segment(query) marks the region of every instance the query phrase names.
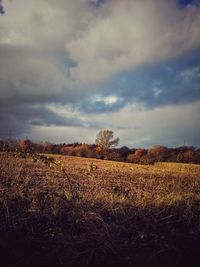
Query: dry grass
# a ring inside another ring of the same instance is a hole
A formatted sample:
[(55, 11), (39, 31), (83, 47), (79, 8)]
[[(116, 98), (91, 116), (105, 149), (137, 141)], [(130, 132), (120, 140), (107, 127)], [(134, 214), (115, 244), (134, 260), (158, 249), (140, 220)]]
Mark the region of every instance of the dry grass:
[(175, 163), (169, 162), (158, 162), (153, 165), (156, 167), (156, 168), (164, 171), (167, 172), (179, 173), (189, 175), (191, 174), (196, 175), (198, 176), (200, 173), (200, 165), (194, 164)]
[(1, 222), (0, 231), (1, 236), (0, 245), (1, 261), (4, 266), (123, 266), (194, 266), (200, 251), (200, 165), (190, 165), (166, 163), (159, 163), (154, 166), (146, 166), (117, 162), (52, 155), (56, 161), (46, 165), (40, 160), (34, 163), (32, 157), (22, 158), (11, 153), (0, 153), (0, 218)]

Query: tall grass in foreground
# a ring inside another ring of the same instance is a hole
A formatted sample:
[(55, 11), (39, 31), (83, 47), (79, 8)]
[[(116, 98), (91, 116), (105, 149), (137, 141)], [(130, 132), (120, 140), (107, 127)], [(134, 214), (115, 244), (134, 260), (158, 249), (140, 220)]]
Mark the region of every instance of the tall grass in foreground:
[(48, 158), (40, 155), (22, 158), (15, 154), (4, 153), (0, 155), (0, 235), (0, 254), (2, 266), (125, 266), (198, 266), (200, 247), (200, 175), (197, 169), (189, 172), (179, 170), (180, 164), (175, 167), (167, 165), (145, 166), (87, 159), (58, 156), (54, 158)]

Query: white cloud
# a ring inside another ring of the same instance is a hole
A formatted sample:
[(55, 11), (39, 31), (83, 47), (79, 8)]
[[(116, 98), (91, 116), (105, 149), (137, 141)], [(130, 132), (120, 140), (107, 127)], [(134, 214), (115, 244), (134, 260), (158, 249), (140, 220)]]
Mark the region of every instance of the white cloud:
[[(23, 57), (23, 61), (28, 61), (29, 54), (36, 56), (36, 62), (49, 59), (61, 61), (65, 59), (70, 58), (77, 65), (69, 70), (66, 66), (66, 83), (72, 87), (78, 88), (82, 88), (89, 84), (101, 82), (120, 72), (131, 69), (145, 63), (153, 62), (169, 58), (174, 57), (195, 47), (200, 45), (200, 9), (190, 6), (182, 10), (177, 6), (176, 1), (148, 0), (107, 0), (104, 5), (97, 8), (91, 7), (88, 0), (79, 0), (75, 1), (67, 0), (60, 0), (59, 2), (51, 0), (38, 0), (24, 1), (26, 0), (11, 1), (7, 0), (5, 3), (6, 15), (1, 17), (0, 30), (0, 44), (20, 47), (29, 49), (28, 55)], [(45, 73), (45, 64), (42, 65), (40, 71)], [(34, 61), (32, 63), (33, 69), (35, 66)], [(61, 86), (58, 81), (57, 87)]]
[(103, 97), (104, 96), (96, 95), (97, 96), (93, 97), (92, 101), (95, 102), (100, 102), (98, 101), (102, 102), (107, 105), (111, 105), (116, 103), (120, 100), (119, 99), (117, 96), (111, 95)]
[(77, 67), (73, 69), (72, 73), (74, 78), (83, 82), (95, 82), (104, 80), (118, 73), (135, 67), (141, 64), (158, 61), (174, 57), (195, 47), (200, 45), (200, 10), (193, 6), (189, 6), (185, 9), (181, 9), (176, 5), (176, 1), (146, 0), (127, 0), (123, 1), (115, 0), (110, 0), (101, 12), (107, 11), (106, 16), (102, 16), (95, 19), (92, 22), (80, 36), (66, 43), (66, 49), (70, 55), (77, 63)]
[(187, 82), (192, 82), (193, 79), (200, 78), (200, 67), (194, 66), (196, 67), (189, 68), (180, 73), (178, 78), (181, 79), (183, 79), (183, 81), (189, 83)]
[(160, 88), (156, 87), (155, 86), (153, 90), (154, 96), (155, 98), (156, 96), (156, 98), (160, 96), (162, 94), (162, 90)]

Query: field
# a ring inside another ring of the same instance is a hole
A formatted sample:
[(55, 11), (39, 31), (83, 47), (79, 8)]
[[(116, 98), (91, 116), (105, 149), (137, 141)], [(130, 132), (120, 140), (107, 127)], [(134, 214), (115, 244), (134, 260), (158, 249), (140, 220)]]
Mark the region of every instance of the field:
[(153, 166), (149, 166), (65, 156), (47, 155), (51, 158), (31, 155), (23, 155), (11, 153), (0, 153), (0, 250), (1, 266), (23, 267), (27, 266), (105, 266), (199, 266), (200, 240), (200, 165), (165, 163), (158, 163)]

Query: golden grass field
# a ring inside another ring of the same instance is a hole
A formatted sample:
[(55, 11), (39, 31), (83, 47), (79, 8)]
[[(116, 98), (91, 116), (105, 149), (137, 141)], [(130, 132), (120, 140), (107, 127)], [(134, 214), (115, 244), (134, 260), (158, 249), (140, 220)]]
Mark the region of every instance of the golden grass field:
[(49, 159), (31, 155), (23, 155), (12, 153), (0, 153), (0, 217), (1, 221), (0, 232), (1, 236), (0, 251), (2, 266), (196, 266), (200, 251), (200, 165), (169, 163), (158, 163), (152, 166), (74, 157), (55, 155), (48, 155)]

